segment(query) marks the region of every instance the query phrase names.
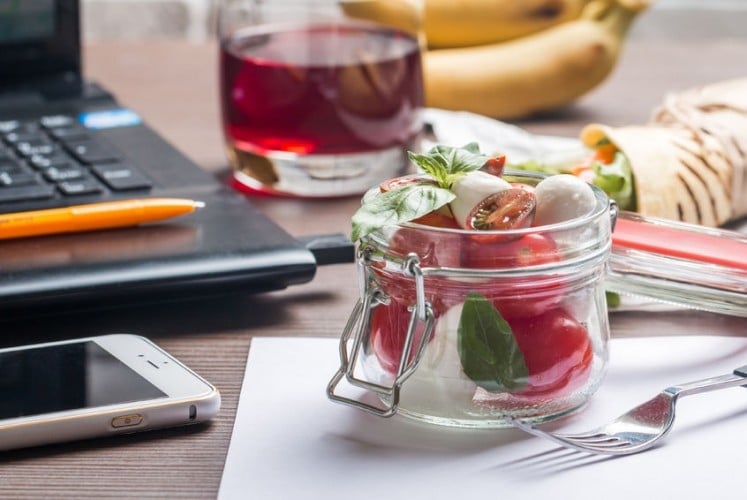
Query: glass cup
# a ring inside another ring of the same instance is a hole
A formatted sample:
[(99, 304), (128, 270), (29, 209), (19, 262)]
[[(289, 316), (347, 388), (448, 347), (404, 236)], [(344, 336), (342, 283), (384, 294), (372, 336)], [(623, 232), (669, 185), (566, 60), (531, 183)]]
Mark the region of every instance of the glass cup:
[[(607, 367), (609, 330), (604, 278), (611, 248), (611, 229), (616, 213), (603, 191), (593, 187), (598, 202), (589, 215), (551, 225), (500, 231), (468, 231), (408, 223), (387, 227), (364, 237), (358, 248), (361, 295), (342, 336), (340, 347), (341, 365), (327, 389), (331, 399), (383, 416), (398, 414), (445, 426), (498, 428), (509, 426), (506, 416), (544, 423), (582, 407), (599, 387)], [(378, 405), (369, 397), (347, 396), (339, 383), (344, 380), (378, 398)], [(535, 185), (541, 176), (504, 175), (508, 181)]]
[(238, 186), (252, 192), (309, 197), (335, 197), (362, 193), (372, 185), (403, 173), (408, 165), (406, 149), (415, 149), (422, 128), (423, 86), (421, 53), (423, 45), (422, 22), (423, 0), (223, 0), (219, 6), (218, 23), (221, 50), (220, 81), (223, 126), (228, 156)]

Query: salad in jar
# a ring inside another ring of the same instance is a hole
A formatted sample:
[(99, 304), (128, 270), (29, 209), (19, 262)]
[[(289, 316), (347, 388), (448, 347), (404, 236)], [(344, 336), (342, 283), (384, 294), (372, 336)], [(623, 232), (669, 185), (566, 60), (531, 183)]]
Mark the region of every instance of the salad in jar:
[[(505, 157), (481, 155), (475, 143), (459, 148), (437, 146), (425, 154), (408, 153), (422, 173), (391, 179), (368, 191), (352, 219), (353, 239), (357, 241), (363, 287), (362, 307), (357, 307), (341, 345), (345, 349), (353, 335), (361, 352), (342, 359), (361, 362), (366, 382), (356, 384), (377, 392), (384, 409), (374, 412), (387, 415), (398, 413), (437, 424), (468, 427), (504, 427), (508, 416), (545, 422), (581, 407), (598, 387), (606, 368), (609, 331), (602, 279), (610, 248), (611, 223), (608, 198), (598, 189), (572, 175), (545, 176), (504, 171)], [(342, 366), (340, 370), (355, 384), (354, 368)]]

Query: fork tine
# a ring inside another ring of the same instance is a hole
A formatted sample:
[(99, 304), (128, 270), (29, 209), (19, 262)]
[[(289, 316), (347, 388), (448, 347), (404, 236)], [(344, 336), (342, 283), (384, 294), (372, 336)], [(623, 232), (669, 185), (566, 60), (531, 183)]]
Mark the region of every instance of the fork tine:
[(609, 438), (609, 435), (601, 431), (597, 431), (595, 432), (591, 432), (575, 434), (570, 434), (558, 433), (557, 435), (564, 438), (576, 440), (581, 441), (586, 441), (593, 442), (596, 440)]
[(616, 435), (602, 434), (591, 436), (592, 437), (579, 437), (575, 435), (559, 435), (561, 438), (578, 443), (597, 445), (609, 445), (614, 443), (627, 442), (631, 442)]
[(547, 438), (554, 441), (559, 444), (582, 452), (603, 455), (625, 455), (645, 450), (653, 446), (654, 442), (635, 443), (625, 440), (621, 440), (593, 443), (578, 442), (571, 439), (567, 439), (543, 433), (540, 431), (534, 435)]
[(561, 438), (567, 442), (571, 442), (581, 446), (600, 448), (606, 448), (628, 446), (635, 444), (631, 441), (618, 436), (610, 435), (602, 439), (592, 441), (588, 441), (565, 438), (566, 437)]
[[(628, 442), (622, 443), (622, 442), (615, 445), (605, 446), (601, 446), (572, 443), (574, 442), (565, 441), (565, 446), (573, 448), (577, 450), (589, 453), (609, 455), (628, 454), (632, 454), (637, 447)], [(641, 447), (641, 451), (649, 446)]]
[[(634, 453), (638, 451), (642, 451), (652, 446), (655, 442), (634, 443), (611, 435), (607, 435), (610, 439), (609, 441), (589, 442), (584, 442), (575, 438), (573, 435), (560, 435), (548, 433), (520, 420), (509, 417), (507, 420), (518, 428), (536, 436), (548, 439), (560, 445), (584, 452), (589, 453), (605, 455), (620, 455)], [(596, 432), (597, 435), (601, 433)]]

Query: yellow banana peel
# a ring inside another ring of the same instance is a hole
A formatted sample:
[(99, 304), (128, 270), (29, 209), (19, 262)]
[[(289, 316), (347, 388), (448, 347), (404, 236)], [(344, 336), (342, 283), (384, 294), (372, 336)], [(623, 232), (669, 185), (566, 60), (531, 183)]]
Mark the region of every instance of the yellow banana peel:
[(375, 22), (388, 27), (400, 30), (417, 37), (422, 34), (423, 20), (421, 8), (417, 0), (340, 0), (339, 5), (345, 15), (355, 19)]
[(424, 27), (428, 48), (443, 48), (464, 47), (494, 43), (523, 37), (579, 17), (583, 8), (590, 0), (424, 0)]
[(579, 18), (515, 40), (473, 47), (430, 50), (424, 54), (424, 74), (426, 106), (469, 111), (505, 120), (521, 118), (560, 107), (575, 100), (602, 82), (611, 72), (616, 64), (628, 29), (638, 14), (647, 7), (649, 0), (591, 0), (584, 8)]

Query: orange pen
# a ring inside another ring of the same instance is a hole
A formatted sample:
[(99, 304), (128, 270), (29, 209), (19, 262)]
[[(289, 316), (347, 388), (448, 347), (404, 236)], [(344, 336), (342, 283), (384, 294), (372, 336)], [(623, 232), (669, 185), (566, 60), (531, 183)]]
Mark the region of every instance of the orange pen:
[(140, 199), (120, 200), (59, 208), (4, 214), (0, 214), (0, 240), (48, 234), (79, 232), (130, 226), (167, 219), (193, 212), (195, 209), (203, 207), (204, 203), (187, 199), (173, 198), (146, 198)]

